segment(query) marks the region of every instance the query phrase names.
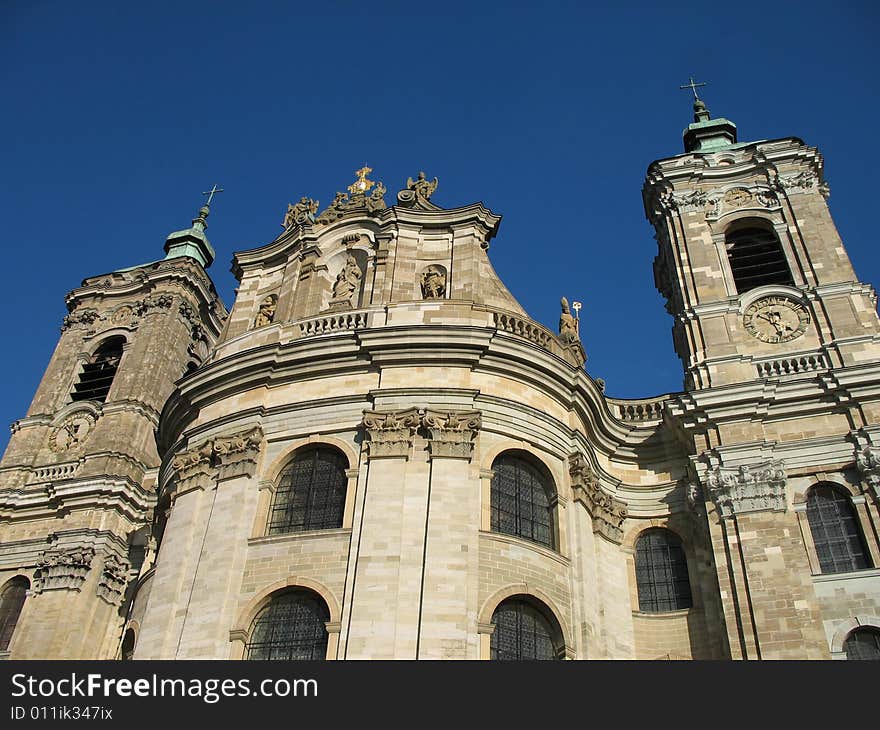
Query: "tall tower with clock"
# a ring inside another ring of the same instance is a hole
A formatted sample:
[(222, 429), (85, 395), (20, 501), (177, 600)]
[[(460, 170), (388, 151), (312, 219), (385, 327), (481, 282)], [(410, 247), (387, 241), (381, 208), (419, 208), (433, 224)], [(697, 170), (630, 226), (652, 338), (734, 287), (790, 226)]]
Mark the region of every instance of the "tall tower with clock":
[(216, 340), (227, 313), (206, 271), (215, 254), (204, 232), (209, 209), (206, 204), (189, 228), (168, 236), (165, 259), (86, 279), (65, 297), (69, 312), (62, 324), (60, 338), (27, 414), (13, 424), (11, 439), (0, 466), (0, 584), (18, 589), (26, 600), (13, 633), (5, 614), (0, 639), (0, 655), (32, 659), (113, 658), (117, 653), (134, 583), (153, 558), (152, 526), (157, 504), (155, 485), (159, 459), (154, 436), (161, 411), (177, 380), (201, 364)]
[[(694, 88), (694, 121), (684, 132), (685, 154), (651, 163), (643, 191), (646, 214), (654, 227), (659, 250), (654, 263), (655, 281), (674, 320), (673, 341), (684, 368), (684, 392), (671, 399), (669, 416), (689, 454), (687, 489), (689, 503), (712, 543), (731, 654), (734, 658), (827, 658), (829, 642), (823, 619), (836, 611), (831, 596), (849, 592), (847, 580), (838, 574), (833, 590), (823, 575), (828, 558), (812, 544), (815, 516), (807, 520), (807, 510), (824, 509), (823, 490), (870, 526), (868, 506), (875, 499), (859, 466), (876, 448), (880, 434), (880, 332), (874, 288), (858, 280), (830, 214), (821, 153), (795, 137), (739, 143), (735, 124), (724, 118), (713, 119)], [(873, 545), (876, 538), (866, 528), (864, 539)]]

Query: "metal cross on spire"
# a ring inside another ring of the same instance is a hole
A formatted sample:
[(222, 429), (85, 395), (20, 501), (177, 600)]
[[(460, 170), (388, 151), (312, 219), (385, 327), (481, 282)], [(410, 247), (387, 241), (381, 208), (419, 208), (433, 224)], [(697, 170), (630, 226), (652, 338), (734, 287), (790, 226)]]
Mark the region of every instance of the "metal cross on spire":
[(696, 83), (691, 75), (688, 85), (680, 85), (679, 89), (691, 89), (694, 95), (695, 101), (699, 101), (700, 99), (697, 93), (697, 87), (702, 87), (707, 85), (707, 83)]
[(216, 184), (214, 184), (211, 190), (203, 192), (202, 195), (207, 195), (209, 196), (205, 204), (206, 206), (210, 206), (212, 200), (215, 193), (224, 192), (223, 188), (218, 188)]

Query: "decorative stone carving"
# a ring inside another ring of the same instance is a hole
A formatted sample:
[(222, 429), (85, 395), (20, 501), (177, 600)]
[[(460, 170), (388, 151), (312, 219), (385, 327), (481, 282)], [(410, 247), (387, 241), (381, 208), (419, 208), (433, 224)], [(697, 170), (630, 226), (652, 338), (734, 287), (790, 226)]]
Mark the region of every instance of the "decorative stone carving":
[(74, 312), (69, 314), (64, 317), (61, 329), (62, 332), (75, 327), (90, 328), (100, 317), (98, 311), (93, 309), (85, 309), (83, 310)]
[(347, 194), (342, 192), (337, 192), (333, 201), (318, 217), (315, 221), (319, 224), (326, 225), (342, 217), (346, 211), (350, 206), (350, 202)]
[(250, 476), (254, 474), (262, 440), (262, 431), (258, 426), (254, 428), (228, 436), (224, 436), (214, 439), (212, 447), (213, 460), (217, 470), (217, 479), (224, 479), (243, 475)]
[(781, 189), (808, 189), (813, 187), (816, 182), (816, 178), (815, 174), (809, 171), (802, 172), (786, 176), (777, 176), (775, 179), (776, 186)]
[(656, 200), (660, 210), (656, 212), (660, 214), (666, 211), (700, 207), (705, 206), (709, 201), (708, 194), (701, 190), (695, 190), (690, 192), (681, 194), (676, 194), (669, 192), (660, 194)]
[(374, 213), (386, 209), (387, 206), (384, 200), (384, 194), (387, 190), (383, 183), (380, 180), (372, 191), (369, 197), (365, 198), (365, 202), (368, 212)]
[(695, 482), (688, 482), (686, 486), (686, 502), (688, 509), (697, 514), (702, 514), (705, 510), (705, 500), (702, 489), (699, 483)]
[(197, 488), (206, 489), (216, 481), (243, 475), (252, 476), (256, 469), (257, 460), (262, 441), (262, 430), (257, 426), (247, 430), (229, 435), (218, 436), (174, 457), (172, 467), (177, 475), (177, 494)]
[(96, 591), (97, 595), (112, 605), (118, 605), (122, 598), (126, 587), (129, 568), (129, 563), (112, 553), (106, 556)]
[(719, 467), (708, 474), (707, 483), (709, 496), (717, 506), (722, 519), (743, 513), (763, 511), (784, 511), (786, 507), (785, 493), (786, 477), (783, 461), (769, 461), (757, 465), (733, 467)]
[(147, 296), (133, 305), (135, 314), (140, 317), (144, 316), (154, 309), (167, 309), (171, 307), (173, 302), (173, 297), (171, 294), (164, 293)]
[(277, 304), (277, 295), (271, 294), (264, 298), (260, 305), (259, 310), (254, 322), (254, 327), (258, 328), (269, 325), (273, 322)]
[(564, 344), (571, 344), (579, 341), (579, 334), (578, 330), (579, 320), (571, 314), (569, 304), (566, 298), (562, 296), (561, 301), (561, 314), (559, 322), (560, 338)]
[(360, 290), (362, 274), (360, 267), (354, 255), (348, 254), (345, 264), (337, 276), (332, 292), (332, 298), (330, 302), (331, 307), (345, 306), (347, 304), (350, 308), (352, 296)]
[[(357, 172), (358, 178), (353, 184), (348, 186), (349, 194), (337, 192), (333, 202), (316, 218), (316, 224), (327, 225), (343, 217), (346, 213), (354, 211), (373, 215), (382, 211), (387, 207), (383, 197), (387, 190), (382, 182), (375, 183), (365, 177), (372, 169), (365, 167)], [(375, 185), (371, 193), (369, 191)]]
[(172, 467), (177, 475), (177, 492), (181, 493), (197, 488), (205, 489), (212, 483), (213, 479), (211, 463), (213, 450), (212, 442), (208, 441), (197, 448), (186, 451), (174, 457)]
[(423, 419), (424, 426), (430, 435), (429, 446), (429, 452), (432, 458), (441, 457), (471, 459), (473, 454), (474, 441), (482, 424), (480, 411), (437, 411), (426, 409)]
[(88, 576), (95, 553), (94, 549), (89, 547), (72, 548), (55, 550), (45, 552), (38, 565), (34, 575), (34, 592), (39, 593), (50, 590), (70, 590), (79, 591)]
[(764, 189), (756, 192), (755, 196), (758, 203), (763, 206), (769, 208), (773, 207), (779, 204), (778, 198), (772, 190)]
[(862, 451), (856, 453), (856, 465), (864, 483), (871, 489), (875, 498), (880, 500), (880, 447), (866, 446)]
[(315, 215), (319, 206), (319, 201), (304, 196), (297, 204), (288, 204), (288, 208), (282, 223), (282, 227), (287, 230), (297, 224), (302, 225), (309, 225), (315, 222)]
[(420, 283), (423, 298), (428, 299), (440, 299), (445, 298), (447, 277), (445, 268), (439, 265), (431, 265), (421, 274)]
[(411, 446), (413, 437), (421, 421), (418, 410), (412, 407), (411, 409), (388, 412), (365, 411), (362, 424), (368, 437), (366, 444), (369, 458), (386, 457), (407, 457)]
[(597, 532), (613, 542), (620, 544), (623, 539), (622, 525), (628, 514), (626, 504), (622, 501), (604, 491), (601, 487), (595, 473), (584, 456), (579, 453), (574, 453), (569, 456), (569, 469), (574, 500), (584, 505), (592, 517), (593, 532)]

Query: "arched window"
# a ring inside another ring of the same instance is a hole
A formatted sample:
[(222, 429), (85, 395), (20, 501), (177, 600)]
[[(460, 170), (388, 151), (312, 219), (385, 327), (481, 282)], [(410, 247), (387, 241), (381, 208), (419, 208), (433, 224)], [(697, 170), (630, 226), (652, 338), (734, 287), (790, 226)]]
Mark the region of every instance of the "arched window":
[(641, 534), (636, 543), (635, 561), (636, 577), (640, 611), (649, 612), (663, 612), (684, 609), (692, 606), (692, 598), (688, 574), (687, 561), (680, 539), (671, 531), (661, 528), (650, 528)]
[(329, 620), (329, 611), (325, 603), (316, 593), (303, 589), (296, 589), (276, 595), (255, 618), (249, 633), (249, 638), (246, 648), (248, 660), (322, 660), (326, 658), (328, 636), (325, 623)]
[(822, 574), (843, 572), (871, 568), (871, 561), (850, 499), (843, 491), (830, 484), (822, 483), (811, 487), (807, 495), (807, 516)]
[(513, 454), (503, 454), (496, 459), (492, 467), (494, 474), (491, 482), (490, 505), (492, 531), (518, 536), (554, 548), (553, 522), (549, 496), (554, 492), (551, 478), (529, 461)]
[(126, 630), (121, 647), (121, 660), (128, 661), (133, 659), (136, 637), (134, 630), (130, 628)]
[(725, 244), (737, 292), (741, 294), (757, 287), (771, 284), (790, 285), (794, 284), (790, 270), (783, 250), (775, 232), (771, 228), (753, 224), (746, 227), (736, 227), (725, 234)]
[(0, 651), (7, 651), (10, 644), (22, 609), (26, 598), (27, 590), (31, 587), (28, 579), (22, 576), (16, 576), (7, 582), (0, 593)]
[(84, 366), (78, 382), (74, 385), (74, 391), (71, 396), (73, 401), (90, 400), (104, 402), (108, 394), (119, 365), (125, 340), (122, 336), (115, 336), (109, 338), (99, 346), (90, 359)]
[(551, 613), (544, 606), (533, 599), (523, 596), (516, 596), (502, 602), (495, 610), (492, 621), (494, 628), (490, 641), (491, 658), (497, 660), (551, 660), (560, 659), (564, 653), (561, 631)]
[(847, 660), (880, 660), (880, 630), (870, 627), (863, 627), (854, 630), (849, 634), (844, 642), (843, 648), (846, 653)]
[(336, 449), (324, 446), (303, 448), (297, 451), (292, 462), (282, 472), (275, 493), (268, 523), (268, 534), (275, 534), (337, 528), (342, 527), (347, 481), (345, 472), (348, 463), (344, 455)]

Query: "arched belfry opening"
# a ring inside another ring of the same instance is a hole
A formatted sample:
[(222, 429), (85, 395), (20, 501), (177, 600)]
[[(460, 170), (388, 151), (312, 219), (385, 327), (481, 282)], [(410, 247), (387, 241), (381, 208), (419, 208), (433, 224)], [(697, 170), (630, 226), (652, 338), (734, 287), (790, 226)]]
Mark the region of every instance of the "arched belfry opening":
[(725, 245), (737, 293), (742, 294), (758, 287), (768, 285), (794, 285), (790, 268), (778, 237), (772, 227), (763, 221), (749, 220), (740, 225), (733, 225), (725, 234)]
[(73, 401), (91, 400), (104, 403), (108, 395), (122, 356), (125, 338), (121, 336), (113, 336), (103, 342), (84, 366), (71, 397)]

